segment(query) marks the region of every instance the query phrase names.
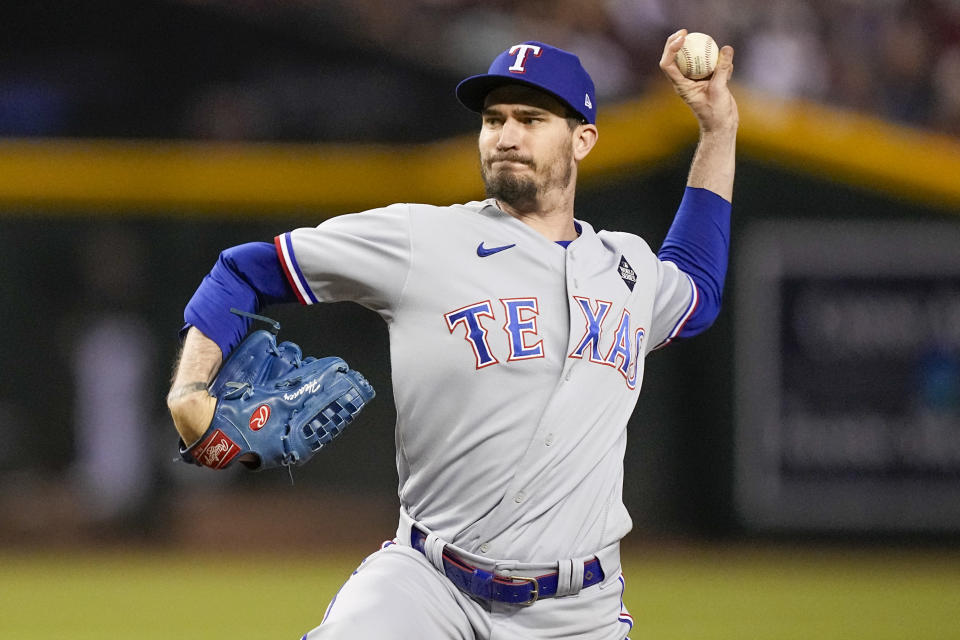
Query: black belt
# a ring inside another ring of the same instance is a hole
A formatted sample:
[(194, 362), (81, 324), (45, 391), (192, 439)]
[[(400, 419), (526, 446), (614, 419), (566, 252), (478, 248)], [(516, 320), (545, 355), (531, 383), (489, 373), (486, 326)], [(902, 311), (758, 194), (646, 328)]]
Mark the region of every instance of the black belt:
[[(444, 550), (442, 554), (444, 573), (458, 588), (465, 592), (486, 600), (491, 600), (520, 605), (531, 605), (539, 599), (556, 596), (560, 573), (555, 572), (535, 577), (503, 576), (472, 566)], [(604, 577), (598, 558), (594, 558), (584, 563), (583, 588), (600, 583)], [(414, 526), (411, 531), (411, 546), (425, 555), (424, 545), (427, 535)]]

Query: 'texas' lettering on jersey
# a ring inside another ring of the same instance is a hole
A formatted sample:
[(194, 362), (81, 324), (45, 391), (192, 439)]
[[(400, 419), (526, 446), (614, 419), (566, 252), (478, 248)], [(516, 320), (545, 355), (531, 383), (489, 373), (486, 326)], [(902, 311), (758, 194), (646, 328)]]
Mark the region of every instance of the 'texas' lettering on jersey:
[[(591, 362), (616, 368), (624, 378), (628, 387), (633, 390), (637, 384), (638, 361), (646, 333), (643, 327), (632, 328), (630, 312), (624, 308), (611, 341), (604, 336), (603, 324), (613, 304), (609, 302), (577, 296), (572, 296), (582, 314), (584, 321), (584, 333), (578, 344), (567, 357), (578, 359), (586, 358)], [(509, 348), (506, 358), (508, 362), (545, 357), (543, 340), (539, 338), (537, 319), (540, 313), (537, 298), (508, 298), (499, 300), (504, 320), (501, 328), (507, 335)], [(450, 334), (462, 327), (464, 338), (473, 350), (477, 369), (499, 364), (500, 360), (493, 354), (488, 339), (489, 327), (497, 323), (498, 306), (486, 299), (443, 314)], [(600, 345), (606, 346), (605, 353)]]

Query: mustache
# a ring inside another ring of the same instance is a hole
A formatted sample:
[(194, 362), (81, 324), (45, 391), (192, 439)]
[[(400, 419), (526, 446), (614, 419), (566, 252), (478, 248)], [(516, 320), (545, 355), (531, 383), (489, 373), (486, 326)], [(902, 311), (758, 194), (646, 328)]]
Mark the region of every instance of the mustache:
[(533, 167), (534, 164), (531, 158), (524, 157), (518, 154), (512, 153), (505, 153), (501, 154), (495, 154), (486, 159), (485, 164), (490, 167), (494, 162), (504, 161), (518, 163)]

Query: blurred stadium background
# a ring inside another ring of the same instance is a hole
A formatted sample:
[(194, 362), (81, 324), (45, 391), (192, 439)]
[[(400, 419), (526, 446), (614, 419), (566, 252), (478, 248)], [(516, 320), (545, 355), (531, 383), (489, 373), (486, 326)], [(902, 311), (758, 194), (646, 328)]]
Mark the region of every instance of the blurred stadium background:
[(173, 462), (177, 442), (163, 404), (185, 302), (222, 248), (397, 200), (444, 203), (481, 197), (474, 150), (476, 120), (453, 99), (453, 86), (510, 43), (535, 38), (577, 51), (598, 84), (601, 142), (584, 166), (577, 215), (601, 227), (635, 231), (657, 247), (675, 211), (696, 137), (695, 122), (660, 79), (657, 63), (665, 36), (683, 25), (734, 45), (741, 124), (733, 243), (725, 309), (709, 335), (650, 357), (641, 402), (631, 424), (625, 495), (636, 525), (626, 543), (635, 638), (960, 638), (960, 63), (960, 3), (955, 0), (569, 0), (512, 2), (465, 0), (98, 0), (74, 3), (39, 0), (0, 5), (0, 327), (0, 628), (2, 638), (213, 637), (296, 637), (319, 620), (327, 602), (353, 565), (395, 530), (396, 486), (386, 331), (375, 315), (350, 305), (270, 310), (308, 352), (339, 354), (371, 378), (380, 395), (357, 428), (290, 480), (284, 473), (208, 473)]

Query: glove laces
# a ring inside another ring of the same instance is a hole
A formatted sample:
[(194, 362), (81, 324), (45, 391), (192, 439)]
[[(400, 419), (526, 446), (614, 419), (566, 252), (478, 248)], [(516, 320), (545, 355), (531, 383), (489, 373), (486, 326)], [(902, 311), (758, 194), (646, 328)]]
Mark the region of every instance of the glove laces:
[(268, 330), (275, 335), (279, 333), (281, 326), (279, 322), (265, 316), (260, 315), (248, 312), (235, 308), (231, 307), (230, 312), (240, 316), (250, 318), (264, 323), (268, 325)]

